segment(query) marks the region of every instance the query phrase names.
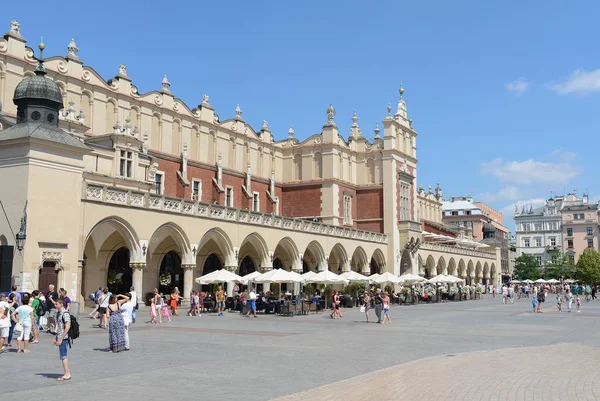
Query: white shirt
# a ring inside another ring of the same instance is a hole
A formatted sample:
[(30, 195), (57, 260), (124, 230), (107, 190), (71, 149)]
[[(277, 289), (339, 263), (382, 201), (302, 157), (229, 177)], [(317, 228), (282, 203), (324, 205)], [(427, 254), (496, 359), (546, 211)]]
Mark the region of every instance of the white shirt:
[(131, 297), (131, 299), (130, 300), (131, 304), (135, 306), (137, 303), (137, 293), (135, 291), (130, 291)]
[(127, 326), (131, 324), (132, 320), (133, 307), (133, 303), (131, 301), (129, 302), (125, 302), (125, 303), (121, 305), (120, 309), (123, 317), (124, 323)]
[(255, 292), (253, 291), (251, 291), (249, 295), (249, 300), (254, 300), (254, 302), (257, 298), (257, 296)]

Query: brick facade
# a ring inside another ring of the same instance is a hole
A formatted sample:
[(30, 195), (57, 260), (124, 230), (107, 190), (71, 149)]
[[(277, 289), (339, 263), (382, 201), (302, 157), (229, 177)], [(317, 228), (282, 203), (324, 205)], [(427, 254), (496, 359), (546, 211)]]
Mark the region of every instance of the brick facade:
[(280, 212), (283, 216), (294, 217), (321, 216), (321, 185), (308, 185), (306, 186), (298, 186), (282, 188)]
[[(383, 232), (384, 227), (383, 218), (383, 190), (380, 186), (375, 188), (361, 189), (356, 190), (356, 220), (355, 227), (362, 230), (378, 232)], [(368, 221), (360, 222), (364, 219), (382, 219), (379, 221)]]

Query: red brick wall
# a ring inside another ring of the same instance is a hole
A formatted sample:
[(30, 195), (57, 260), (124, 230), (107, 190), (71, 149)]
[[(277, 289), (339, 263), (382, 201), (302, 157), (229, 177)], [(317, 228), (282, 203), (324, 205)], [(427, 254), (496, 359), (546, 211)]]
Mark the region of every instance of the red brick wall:
[[(245, 179), (242, 177), (238, 177), (227, 174), (223, 171), (222, 180), (222, 184), (223, 188), (230, 186), (233, 188), (233, 207), (238, 208), (251, 210), (251, 199), (248, 199), (244, 194), (241, 187), (245, 184)], [(226, 197), (226, 192), (220, 194), (219, 205), (225, 205)]]
[(291, 217), (320, 216), (321, 214), (321, 185), (308, 185), (304, 186), (283, 188), (281, 194), (281, 202), (280, 211), (281, 215)]
[[(352, 189), (339, 185), (338, 202), (338, 215), (341, 217), (338, 222), (339, 225), (344, 225), (345, 227), (344, 220), (344, 194), (349, 193), (352, 198), (351, 206), (352, 206), (351, 214), (352, 219), (355, 219), (357, 215), (357, 202), (356, 191)], [(353, 223), (352, 227), (356, 229), (356, 223)]]
[(158, 159), (158, 170), (164, 171), (165, 175), (163, 178), (164, 180), (164, 195), (171, 197), (184, 197), (184, 188), (182, 184), (177, 175), (177, 171), (180, 171), (181, 163), (171, 161), (162, 159)]
[(193, 182), (194, 179), (198, 179), (202, 181), (202, 190), (199, 201), (206, 203), (214, 203), (215, 200), (219, 201), (219, 194), (211, 179), (217, 176), (216, 175), (215, 171), (198, 167), (188, 166), (188, 181), (190, 182), (190, 186), (185, 188), (185, 195), (186, 199), (191, 199), (191, 195)]
[[(368, 189), (360, 189), (356, 191), (356, 220), (366, 219), (383, 218), (383, 188), (370, 188)], [(359, 222), (356, 223), (356, 228), (368, 231), (383, 232), (383, 220), (381, 221)]]

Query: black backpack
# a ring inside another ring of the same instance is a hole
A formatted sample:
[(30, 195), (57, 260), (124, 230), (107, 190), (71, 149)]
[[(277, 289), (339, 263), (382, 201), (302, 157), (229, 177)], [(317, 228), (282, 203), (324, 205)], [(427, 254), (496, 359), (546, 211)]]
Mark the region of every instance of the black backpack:
[(45, 302), (41, 302), (41, 300), (38, 304), (36, 312), (39, 317), (44, 316), (46, 312), (46, 307)]
[(64, 313), (69, 313), (70, 317), (70, 327), (68, 333), (69, 345), (70, 347), (73, 342), (73, 340), (78, 339), (80, 334), (80, 331), (79, 324), (75, 316), (72, 315), (68, 312), (63, 312), (63, 324), (65, 324), (64, 317)]

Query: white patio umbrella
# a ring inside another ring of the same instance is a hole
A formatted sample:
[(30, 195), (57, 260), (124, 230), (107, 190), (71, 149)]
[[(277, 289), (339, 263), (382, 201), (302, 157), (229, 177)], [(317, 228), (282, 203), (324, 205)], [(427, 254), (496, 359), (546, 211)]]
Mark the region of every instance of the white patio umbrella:
[(199, 284), (206, 285), (216, 283), (233, 282), (245, 284), (246, 281), (241, 276), (224, 269), (220, 269), (195, 279), (195, 282)]
[(255, 278), (254, 277), (254, 281), (258, 283), (294, 283), (302, 281), (293, 274), (283, 269), (274, 269), (267, 272)]
[(529, 284), (533, 283), (533, 281), (528, 279), (524, 280), (523, 279), (523, 283), (525, 283)]
[(576, 280), (571, 279), (567, 279), (563, 281), (565, 282), (563, 283), (572, 284), (576, 282)]
[(242, 277), (246, 282), (252, 280), (253, 280), (257, 277), (261, 275), (262, 275), (262, 273), (258, 271), (254, 271), (254, 272), (248, 274)]
[(441, 274), (438, 275), (430, 279), (429, 280), (430, 283), (450, 283), (455, 282), (449, 276)]
[(518, 280), (511, 280), (510, 283), (515, 284), (519, 284), (522, 282)]
[(427, 282), (428, 281), (424, 278), (420, 276), (408, 273), (403, 275), (402, 274), (399, 278), (401, 281), (401, 283), (410, 284)]
[(448, 278), (450, 283), (463, 283), (464, 281), (463, 279), (452, 275), (447, 275)]
[(306, 283), (335, 284), (348, 284), (349, 280), (334, 273), (330, 271), (326, 270), (317, 274), (313, 277), (305, 280)]
[(310, 271), (301, 275), (302, 279), (305, 281), (314, 277), (318, 274), (312, 271)]
[(369, 281), (368, 277), (354, 271), (347, 271), (349, 272), (342, 273), (340, 276), (345, 278), (346, 279), (351, 282), (362, 282)]
[(555, 284), (560, 283), (560, 281), (556, 279), (551, 279), (546, 282), (548, 283)]
[(400, 277), (397, 276), (392, 273), (388, 272), (379, 275), (371, 281), (372, 283), (383, 284), (391, 283), (392, 284), (397, 284), (401, 283)]
[(369, 276), (368, 275), (369, 282), (374, 282), (375, 279), (381, 275), (378, 273), (374, 273), (376, 274), (373, 274)]
[(535, 283), (547, 283), (547, 281), (543, 279), (539, 278), (541, 279), (535, 280)]

